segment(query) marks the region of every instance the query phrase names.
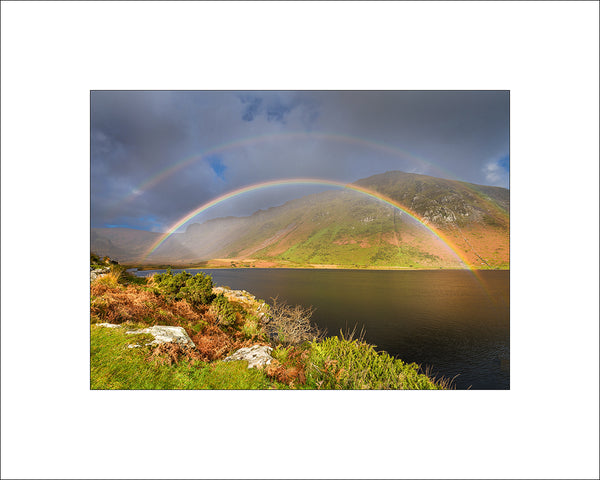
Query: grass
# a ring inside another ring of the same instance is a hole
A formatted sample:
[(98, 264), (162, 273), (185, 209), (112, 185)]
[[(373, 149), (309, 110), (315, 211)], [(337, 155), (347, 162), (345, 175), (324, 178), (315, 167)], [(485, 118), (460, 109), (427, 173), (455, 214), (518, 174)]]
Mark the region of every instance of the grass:
[[(353, 236), (339, 237), (341, 243), (334, 243), (334, 239), (338, 238), (339, 227), (327, 227), (317, 232), (306, 240), (292, 246), (275, 258), (298, 264), (331, 264), (351, 266), (351, 265), (377, 267), (393, 266), (404, 267), (414, 266), (418, 268), (447, 266), (447, 262), (415, 247), (406, 245), (398, 247), (381, 240), (380, 235), (382, 229), (380, 225), (373, 222), (361, 227), (365, 231), (359, 235), (354, 233), (354, 238), (361, 238), (366, 243), (344, 243), (343, 240)], [(375, 228), (379, 231), (371, 231)]]
[(354, 340), (335, 337), (329, 337), (320, 342), (311, 344), (307, 374), (307, 384), (314, 388), (325, 389), (441, 389), (448, 386), (447, 382), (436, 382), (423, 374), (419, 373), (419, 366), (413, 363), (407, 364), (395, 358), (384, 352), (376, 352), (374, 347), (358, 339)]
[[(442, 389), (448, 387), (448, 382), (437, 382), (418, 372), (418, 366), (395, 359), (383, 352), (376, 352), (372, 346), (358, 340), (350, 340), (331, 337), (319, 342), (312, 342), (301, 348), (281, 346), (273, 350), (274, 363), (264, 369), (248, 369), (246, 362), (201, 361), (183, 358), (175, 364), (167, 364), (151, 360), (154, 347), (144, 345), (152, 340), (152, 336), (144, 334), (130, 335), (125, 333), (128, 328), (107, 328), (91, 325), (91, 389), (98, 389), (282, 389), (291, 388), (306, 389)], [(140, 348), (128, 348), (129, 344), (141, 344)]]
[(162, 364), (148, 360), (153, 347), (128, 348), (128, 344), (137, 343), (143, 344), (145, 340), (152, 340), (152, 335), (127, 335), (124, 328), (105, 328), (91, 325), (91, 389), (266, 389), (284, 387), (268, 377), (262, 370), (248, 369), (246, 362), (225, 362), (219, 361), (211, 363), (184, 359), (173, 365)]

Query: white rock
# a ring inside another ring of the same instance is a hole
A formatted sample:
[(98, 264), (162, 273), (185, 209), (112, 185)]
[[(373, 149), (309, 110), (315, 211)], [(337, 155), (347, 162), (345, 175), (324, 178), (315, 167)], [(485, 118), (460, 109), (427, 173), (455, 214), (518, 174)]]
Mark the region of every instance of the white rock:
[(128, 334), (143, 334), (148, 333), (154, 336), (155, 340), (147, 345), (155, 344), (159, 344), (173, 342), (183, 345), (189, 345), (193, 347), (196, 346), (183, 328), (184, 327), (164, 326), (153, 326), (148, 328), (140, 330), (125, 332)]
[(118, 324), (104, 323), (98, 323), (97, 326), (109, 328), (119, 328), (122, 326)]
[(248, 368), (261, 367), (270, 363), (274, 359), (270, 355), (272, 348), (267, 346), (255, 345), (256, 346), (242, 348), (238, 350), (232, 355), (226, 358), (224, 361), (248, 361)]
[(110, 272), (110, 268), (106, 267), (108, 268), (98, 269), (92, 270), (90, 273), (90, 280), (93, 281), (100, 277), (104, 276)]

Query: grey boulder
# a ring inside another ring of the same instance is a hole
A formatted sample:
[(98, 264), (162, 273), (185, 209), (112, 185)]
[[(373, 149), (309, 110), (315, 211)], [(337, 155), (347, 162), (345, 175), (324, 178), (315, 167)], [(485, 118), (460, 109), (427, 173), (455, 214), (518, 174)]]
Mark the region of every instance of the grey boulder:
[(273, 359), (270, 354), (272, 348), (268, 346), (254, 345), (255, 346), (242, 348), (238, 350), (232, 355), (226, 358), (224, 361), (248, 361), (248, 368), (262, 367), (269, 364)]
[(188, 345), (192, 347), (196, 347), (194, 343), (183, 328), (184, 327), (166, 326), (153, 326), (141, 330), (129, 331), (125, 332), (128, 334), (150, 334), (154, 336), (155, 340), (149, 343), (149, 345), (167, 343), (171, 342), (183, 345)]

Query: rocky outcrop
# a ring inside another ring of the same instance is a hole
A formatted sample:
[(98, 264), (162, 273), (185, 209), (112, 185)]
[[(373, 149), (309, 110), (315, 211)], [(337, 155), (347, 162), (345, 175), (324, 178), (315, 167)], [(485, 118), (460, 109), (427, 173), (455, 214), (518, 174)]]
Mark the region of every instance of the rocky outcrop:
[(196, 347), (194, 343), (185, 331), (183, 327), (167, 326), (153, 326), (142, 330), (128, 331), (125, 333), (130, 334), (150, 334), (154, 336), (155, 340), (149, 343), (148, 345), (154, 345), (172, 342), (182, 345), (188, 345), (192, 347)]
[(231, 302), (235, 302), (241, 304), (249, 312), (257, 316), (261, 320), (266, 323), (268, 320), (268, 313), (269, 307), (265, 302), (257, 300), (255, 296), (244, 290), (232, 290), (225, 287), (214, 287), (212, 291), (216, 294), (222, 294)]
[(238, 349), (235, 353), (224, 360), (225, 362), (232, 361), (248, 361), (248, 368), (264, 367), (266, 365), (270, 364), (273, 359), (270, 354), (273, 348), (263, 345), (253, 345), (255, 346)]
[(110, 267), (109, 267), (94, 269), (91, 266), (90, 279), (92, 281), (93, 281), (97, 278), (110, 272)]
[(104, 323), (98, 323), (97, 326), (109, 328), (119, 328), (122, 326), (118, 324)]

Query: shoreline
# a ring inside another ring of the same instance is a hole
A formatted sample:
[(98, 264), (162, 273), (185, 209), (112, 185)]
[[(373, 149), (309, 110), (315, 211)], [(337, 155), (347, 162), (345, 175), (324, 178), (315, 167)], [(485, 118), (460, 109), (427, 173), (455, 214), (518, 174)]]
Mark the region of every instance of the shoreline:
[(279, 265), (279, 266), (233, 266), (219, 265), (204, 266), (190, 265), (165, 265), (147, 266), (127, 265), (127, 269), (135, 269), (138, 271), (163, 270), (170, 268), (173, 270), (195, 269), (193, 270), (218, 270), (222, 269), (235, 270), (272, 269), (317, 270), (344, 270), (367, 271), (510, 271), (510, 267), (504, 268), (464, 268), (440, 267), (436, 268), (428, 267), (398, 267), (394, 266), (382, 267), (369, 266), (361, 267), (357, 267), (338, 265), (322, 265), (300, 266)]

